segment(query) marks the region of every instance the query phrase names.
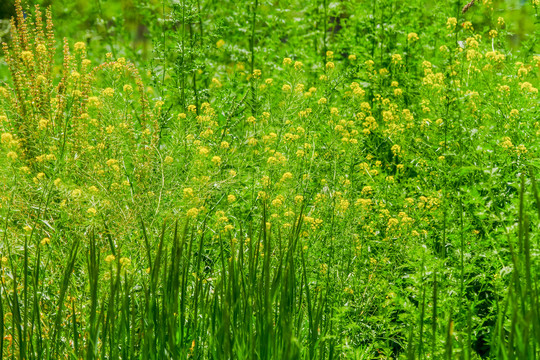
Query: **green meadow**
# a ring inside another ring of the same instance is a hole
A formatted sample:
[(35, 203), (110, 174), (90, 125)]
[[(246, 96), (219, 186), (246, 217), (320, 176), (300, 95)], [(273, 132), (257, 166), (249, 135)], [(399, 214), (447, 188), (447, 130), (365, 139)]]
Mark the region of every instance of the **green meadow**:
[(540, 359), (540, 0), (360, 1), (238, 0), (14, 0), (0, 4), (0, 196), (0, 360), (83, 359), (292, 359)]

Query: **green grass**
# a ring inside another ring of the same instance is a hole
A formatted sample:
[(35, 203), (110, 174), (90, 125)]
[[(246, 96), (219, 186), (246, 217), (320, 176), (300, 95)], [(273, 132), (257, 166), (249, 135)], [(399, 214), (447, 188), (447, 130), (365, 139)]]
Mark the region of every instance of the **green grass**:
[[(538, 178), (540, 142), (538, 94), (540, 68), (537, 3), (479, 1), (463, 14), (463, 1), (431, 3), (382, 1), (362, 2), (226, 2), (188, 1), (139, 2), (107, 7), (108, 1), (89, 2), (83, 16), (64, 16), (83, 4), (53, 5), (52, 16), (35, 9), (20, 10), (0, 64), (0, 359), (471, 359), (536, 359), (540, 354), (538, 265), (540, 206)], [(132, 28), (144, 25), (144, 39), (133, 35)], [(51, 26), (57, 12), (59, 25)]]

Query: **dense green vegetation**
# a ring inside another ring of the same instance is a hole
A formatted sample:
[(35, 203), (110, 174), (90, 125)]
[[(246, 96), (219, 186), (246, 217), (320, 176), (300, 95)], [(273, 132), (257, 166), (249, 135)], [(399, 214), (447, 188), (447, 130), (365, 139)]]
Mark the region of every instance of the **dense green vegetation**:
[(0, 65), (0, 359), (536, 359), (540, 354), (540, 195), (540, 122), (539, 118), (540, 52), (539, 1), (358, 1), (258, 1), (221, 2), (208, 0), (70, 1), (49, 2), (2, 5), (0, 12), (15, 17), (0, 28), (3, 44)]

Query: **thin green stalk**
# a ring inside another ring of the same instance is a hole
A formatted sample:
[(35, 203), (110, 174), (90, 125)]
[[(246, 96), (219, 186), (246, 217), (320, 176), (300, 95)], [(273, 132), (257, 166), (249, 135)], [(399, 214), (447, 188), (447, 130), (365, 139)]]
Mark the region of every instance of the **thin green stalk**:
[(62, 279), (60, 289), (60, 295), (58, 300), (56, 317), (51, 338), (51, 345), (47, 354), (47, 359), (55, 358), (57, 355), (58, 341), (58, 337), (61, 336), (61, 325), (64, 307), (64, 301), (67, 291), (69, 285), (69, 281), (74, 268), (77, 257), (79, 245), (80, 244), (79, 240), (75, 240), (72, 246), (67, 260)]
[(431, 355), (434, 359), (435, 358), (436, 350), (436, 345), (437, 333), (436, 335), (437, 327), (437, 300), (438, 296), (437, 291), (437, 274), (436, 269), (433, 274), (433, 291), (432, 300), (433, 304), (432, 315), (432, 334), (431, 345), (432, 351)]
[[(256, 20), (258, 5), (258, 0), (254, 0), (254, 3), (252, 11), (251, 28), (250, 49), (251, 57), (250, 64), (251, 74), (253, 74), (255, 67), (255, 38)], [(256, 92), (255, 85), (253, 81), (251, 81), (251, 112), (253, 116), (255, 116), (257, 107), (256, 100)]]

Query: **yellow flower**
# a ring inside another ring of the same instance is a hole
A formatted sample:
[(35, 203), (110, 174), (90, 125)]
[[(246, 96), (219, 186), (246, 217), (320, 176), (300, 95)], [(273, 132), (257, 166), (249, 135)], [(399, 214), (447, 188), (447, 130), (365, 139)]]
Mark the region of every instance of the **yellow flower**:
[(36, 46), (36, 51), (39, 53), (44, 53), (47, 51), (47, 47), (44, 44), (40, 44)]
[(291, 172), (285, 172), (282, 176), (282, 181), (288, 181), (286, 180), (292, 179), (293, 176)]
[(101, 103), (98, 97), (94, 96), (90, 96), (92, 97), (88, 97), (88, 100), (89, 106), (101, 107)]
[(326, 65), (326, 69), (331, 70), (335, 68), (335, 64), (332, 62), (327, 62)]
[(220, 48), (224, 46), (225, 45), (225, 41), (222, 39), (221, 39), (217, 41), (216, 44), (217, 48)]
[(200, 210), (196, 208), (192, 208), (188, 210), (186, 214), (189, 217), (196, 217), (198, 215), (199, 211)]
[(114, 94), (114, 89), (113, 89), (109, 87), (105, 89), (102, 92), (103, 95), (105, 96), (112, 97)]
[(174, 160), (171, 156), (166, 156), (164, 160), (165, 163), (167, 164), (171, 164)]
[(188, 108), (188, 112), (196, 112), (197, 108), (195, 105), (189, 105)]
[(277, 207), (281, 207), (283, 203), (283, 200), (281, 198), (277, 198), (272, 201), (272, 206)]
[(21, 53), (21, 57), (24, 61), (28, 62), (32, 61), (34, 56), (32, 52), (30, 51), (22, 51)]
[(402, 56), (399, 54), (393, 54), (392, 57), (392, 63), (395, 64), (399, 64), (402, 60)]
[(231, 194), (227, 196), (227, 201), (230, 203), (232, 203), (236, 201), (236, 196)]
[(87, 212), (90, 215), (95, 215), (97, 214), (97, 210), (94, 208), (92, 207), (88, 209)]
[(13, 135), (10, 133), (3, 133), (0, 138), (2, 143), (8, 144), (12, 142), (13, 140)]
[(46, 237), (45, 237), (41, 240), (40, 244), (44, 246), (50, 243), (50, 238)]
[(469, 21), (465, 21), (462, 25), (465, 30), (469, 30), (473, 31), (474, 29), (471, 22)]
[(212, 157), (211, 161), (216, 165), (219, 165), (220, 164), (222, 160), (220, 156), (216, 156)]
[(203, 147), (200, 147), (198, 151), (199, 151), (199, 154), (204, 156), (208, 154), (209, 154), (210, 150), (206, 147), (202, 146)]
[(113, 255), (111, 254), (107, 256), (106, 255), (105, 262), (110, 263), (112, 262), (117, 258)]
[(192, 197), (194, 194), (194, 192), (192, 188), (187, 188), (183, 189), (184, 198), (185, 197)]
[(83, 42), (76, 42), (74, 45), (75, 50), (78, 51), (82, 51), (86, 49), (86, 44)]
[(364, 186), (361, 192), (362, 192), (362, 193), (367, 195), (372, 193), (373, 192), (373, 188), (370, 186)]
[(121, 257), (123, 258), (119, 258), (121, 259), (119, 260), (122, 267), (126, 267), (130, 265), (131, 264), (131, 260), (130, 259), (126, 257)]
[(532, 93), (537, 93), (538, 91), (538, 89), (533, 87), (531, 83), (529, 82), (522, 82), (524, 83), (520, 83), (520, 87), (522, 91), (526, 91)]
[(395, 218), (390, 218), (388, 221), (388, 228), (395, 227), (399, 222), (399, 220)]
[(38, 128), (42, 130), (47, 128), (49, 121), (46, 119), (43, 118), (39, 120), (38, 124)]
[(283, 63), (283, 65), (288, 65), (292, 64), (292, 59), (288, 58), (284, 58)]
[(446, 26), (449, 30), (453, 30), (457, 24), (457, 19), (455, 17), (451, 17), (447, 19)]
[(18, 156), (16, 152), (12, 151), (11, 151), (9, 152), (8, 152), (6, 156), (10, 159), (12, 160), (16, 160)]
[(286, 84), (282, 86), (282, 91), (287, 92), (291, 90), (291, 86), (287, 84)]
[(516, 147), (516, 153), (521, 154), (527, 153), (527, 149), (525, 145), (521, 144)]
[(408, 41), (410, 41), (410, 42), (419, 40), (419, 38), (417, 34), (413, 32), (409, 33), (407, 37)]

